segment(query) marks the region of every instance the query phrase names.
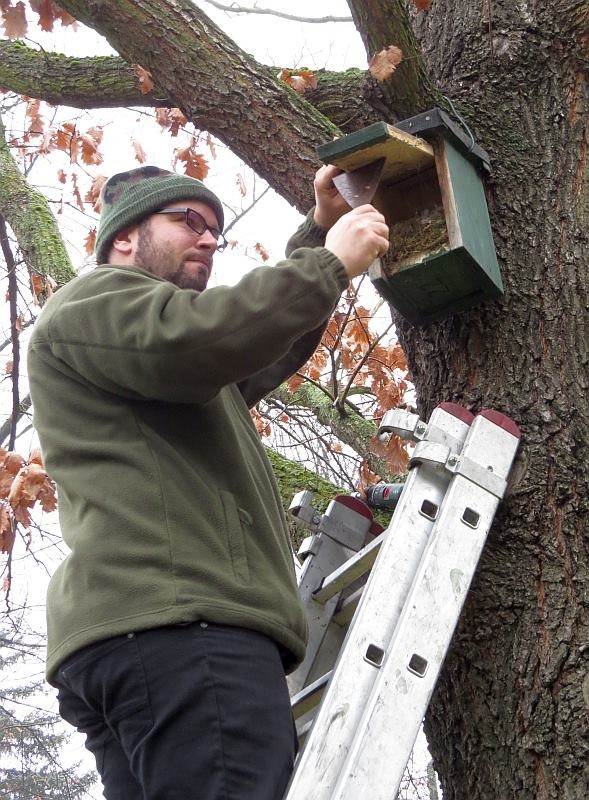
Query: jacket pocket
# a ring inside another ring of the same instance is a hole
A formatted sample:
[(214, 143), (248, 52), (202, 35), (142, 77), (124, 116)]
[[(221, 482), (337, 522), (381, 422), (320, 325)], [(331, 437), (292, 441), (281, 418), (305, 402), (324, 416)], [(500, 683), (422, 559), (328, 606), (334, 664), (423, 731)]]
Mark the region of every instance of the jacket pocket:
[(245, 538), (248, 534), (244, 526), (251, 527), (252, 521), (251, 515), (246, 511), (238, 507), (232, 494), (225, 491), (219, 491), (224, 513), (228, 548), (234, 573), (237, 578), (243, 582), (249, 583), (250, 577)]

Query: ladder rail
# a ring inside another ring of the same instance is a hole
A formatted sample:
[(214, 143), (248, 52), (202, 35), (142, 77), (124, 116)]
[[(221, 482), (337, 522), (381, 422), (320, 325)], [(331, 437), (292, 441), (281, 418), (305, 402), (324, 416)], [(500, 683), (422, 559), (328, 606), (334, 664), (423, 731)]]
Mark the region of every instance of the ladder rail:
[[(303, 602), (307, 607), (307, 618), (309, 633), (305, 658), (296, 670), (288, 676), (287, 681), (291, 696), (299, 693), (303, 687), (332, 667), (345, 635), (345, 629), (340, 625), (332, 625), (332, 618), (341, 608), (340, 597), (343, 590), (368, 571), (376, 556), (373, 544), (363, 547), (374, 531), (372, 514), (363, 502), (348, 496), (339, 496), (333, 499), (323, 516), (313, 509), (311, 503), (312, 492), (304, 491), (297, 494), (291, 504), (291, 509), (298, 520), (313, 527), (315, 534), (304, 541), (299, 552), (304, 559), (299, 579), (299, 593)], [(326, 572), (330, 575), (327, 586), (323, 587)], [(343, 574), (339, 569), (344, 564)], [(358, 558), (356, 552), (362, 548)]]
[[(307, 683), (317, 677), (317, 660), (321, 650), (325, 650), (326, 638), (330, 635), (329, 624), (336, 610), (339, 595), (335, 594), (324, 604), (314, 602), (313, 593), (321, 584), (325, 569), (334, 570), (347, 558), (345, 548), (324, 534), (313, 536), (312, 546), (316, 552), (305, 560), (299, 582), (299, 590), (302, 601), (306, 604), (309, 633), (308, 642), (304, 660), (293, 673), (286, 677), (291, 696), (299, 693)], [(337, 650), (342, 641), (334, 643), (330, 650)], [(331, 658), (328, 652), (325, 657)]]
[[(453, 536), (441, 535), (434, 529), (428, 549), (396, 629), (390, 648), (391, 653), (384, 660), (368, 702), (364, 707), (338, 781), (331, 796), (332, 800), (356, 800), (364, 796), (377, 800), (390, 800), (396, 796), (407, 763), (451, 641), (478, 561), (491, 524), (478, 531), (455, 530)], [(493, 512), (499, 502), (480, 489), (474, 504), (482, 513)], [(459, 509), (453, 503), (440, 517), (440, 528), (444, 533), (449, 520), (455, 519)], [(374, 763), (387, 758), (387, 782), (376, 778)], [(455, 486), (457, 504), (463, 508), (463, 487)], [(395, 705), (386, 700), (393, 685), (395, 694)], [(446, 615), (440, 619), (439, 606), (445, 607)], [(427, 645), (423, 646), (425, 631), (428, 635)], [(457, 483), (466, 483), (465, 479), (457, 479)], [(473, 501), (471, 486), (469, 504)], [(364, 746), (369, 736), (370, 746)]]
[[(416, 469), (411, 470), (387, 531), (383, 542), (334, 667), (331, 680), (327, 688), (284, 800), (301, 800), (311, 796), (316, 800), (329, 800), (361, 716), (363, 704), (367, 702), (378, 673), (380, 654), (385, 652), (406, 601), (416, 571), (434, 524), (433, 510), (441, 505), (451, 478), (450, 474), (437, 463), (423, 461)], [(446, 448), (446, 456), (460, 453), (470, 424), (437, 408), (432, 415), (429, 427), (430, 435), (438, 440), (435, 444)], [(337, 753), (324, 745), (328, 741), (338, 741)], [(318, 774), (322, 776), (319, 786), (313, 776)], [(424, 503), (432, 513), (423, 513)], [(353, 696), (358, 702), (349, 702)]]

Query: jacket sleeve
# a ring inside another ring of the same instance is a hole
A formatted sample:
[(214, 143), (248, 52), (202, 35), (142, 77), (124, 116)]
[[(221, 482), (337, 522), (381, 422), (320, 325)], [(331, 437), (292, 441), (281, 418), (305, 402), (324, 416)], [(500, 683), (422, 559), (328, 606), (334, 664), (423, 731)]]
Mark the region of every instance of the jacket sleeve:
[[(262, 371), (239, 384), (239, 388), (247, 404), (251, 407), (293, 374), (305, 364), (313, 354), (319, 344), (329, 318), (329, 315), (314, 329), (305, 333), (295, 341), (289, 351), (279, 360)], [(291, 256), (298, 248), (305, 247), (309, 248), (324, 247), (326, 231), (315, 223), (313, 219), (314, 208), (312, 208), (302, 224), (288, 241), (286, 247), (286, 257)]]
[(135, 267), (104, 266), (60, 289), (45, 308), (29, 345), (40, 359), (57, 359), (56, 365), (103, 389), (132, 398), (182, 402), (207, 403), (227, 384), (239, 383), (275, 365), (289, 354), (296, 342), (325, 324), (348, 280), (340, 260), (323, 248), (300, 248), (274, 268), (262, 267), (249, 272), (235, 287), (214, 287), (201, 293), (178, 287)]
[(316, 224), (313, 219), (315, 208), (313, 207), (308, 213), (304, 221), (288, 241), (286, 247), (286, 255), (288, 258), (294, 250), (300, 247), (324, 247), (327, 231)]

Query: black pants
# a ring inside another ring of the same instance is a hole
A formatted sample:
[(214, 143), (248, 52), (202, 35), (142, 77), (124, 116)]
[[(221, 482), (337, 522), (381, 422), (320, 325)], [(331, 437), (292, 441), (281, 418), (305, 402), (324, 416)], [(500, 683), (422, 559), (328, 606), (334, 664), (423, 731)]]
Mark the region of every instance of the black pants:
[(84, 648), (66, 661), (56, 673), (60, 715), (86, 735), (86, 747), (94, 754), (107, 800), (281, 800), (293, 766), (295, 742), (290, 702), (278, 649), (273, 640), (255, 632), (239, 628), (197, 622), (187, 625), (160, 628), (118, 637)]

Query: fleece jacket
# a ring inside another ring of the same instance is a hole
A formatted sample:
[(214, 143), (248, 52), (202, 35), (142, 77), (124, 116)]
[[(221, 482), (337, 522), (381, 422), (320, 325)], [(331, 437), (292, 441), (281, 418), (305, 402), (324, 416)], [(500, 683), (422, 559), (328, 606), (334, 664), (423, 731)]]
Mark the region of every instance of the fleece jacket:
[(275, 266), (253, 269), (234, 287), (214, 287), (201, 292), (180, 288), (138, 267), (103, 265), (65, 285), (48, 301), (37, 322), (28, 350), (28, 368), (35, 423), (48, 473), (57, 485), (60, 526), (69, 552), (50, 580), (47, 601), (47, 679), (69, 655), (96, 641), (139, 630), (203, 620), (253, 629), (272, 637), (282, 649), (287, 672), (304, 658), (307, 625), (295, 582), (292, 552), (276, 482), (248, 409), (309, 359), (348, 279), (340, 261), (322, 245), (323, 233), (309, 218), (290, 241), (286, 259)]

